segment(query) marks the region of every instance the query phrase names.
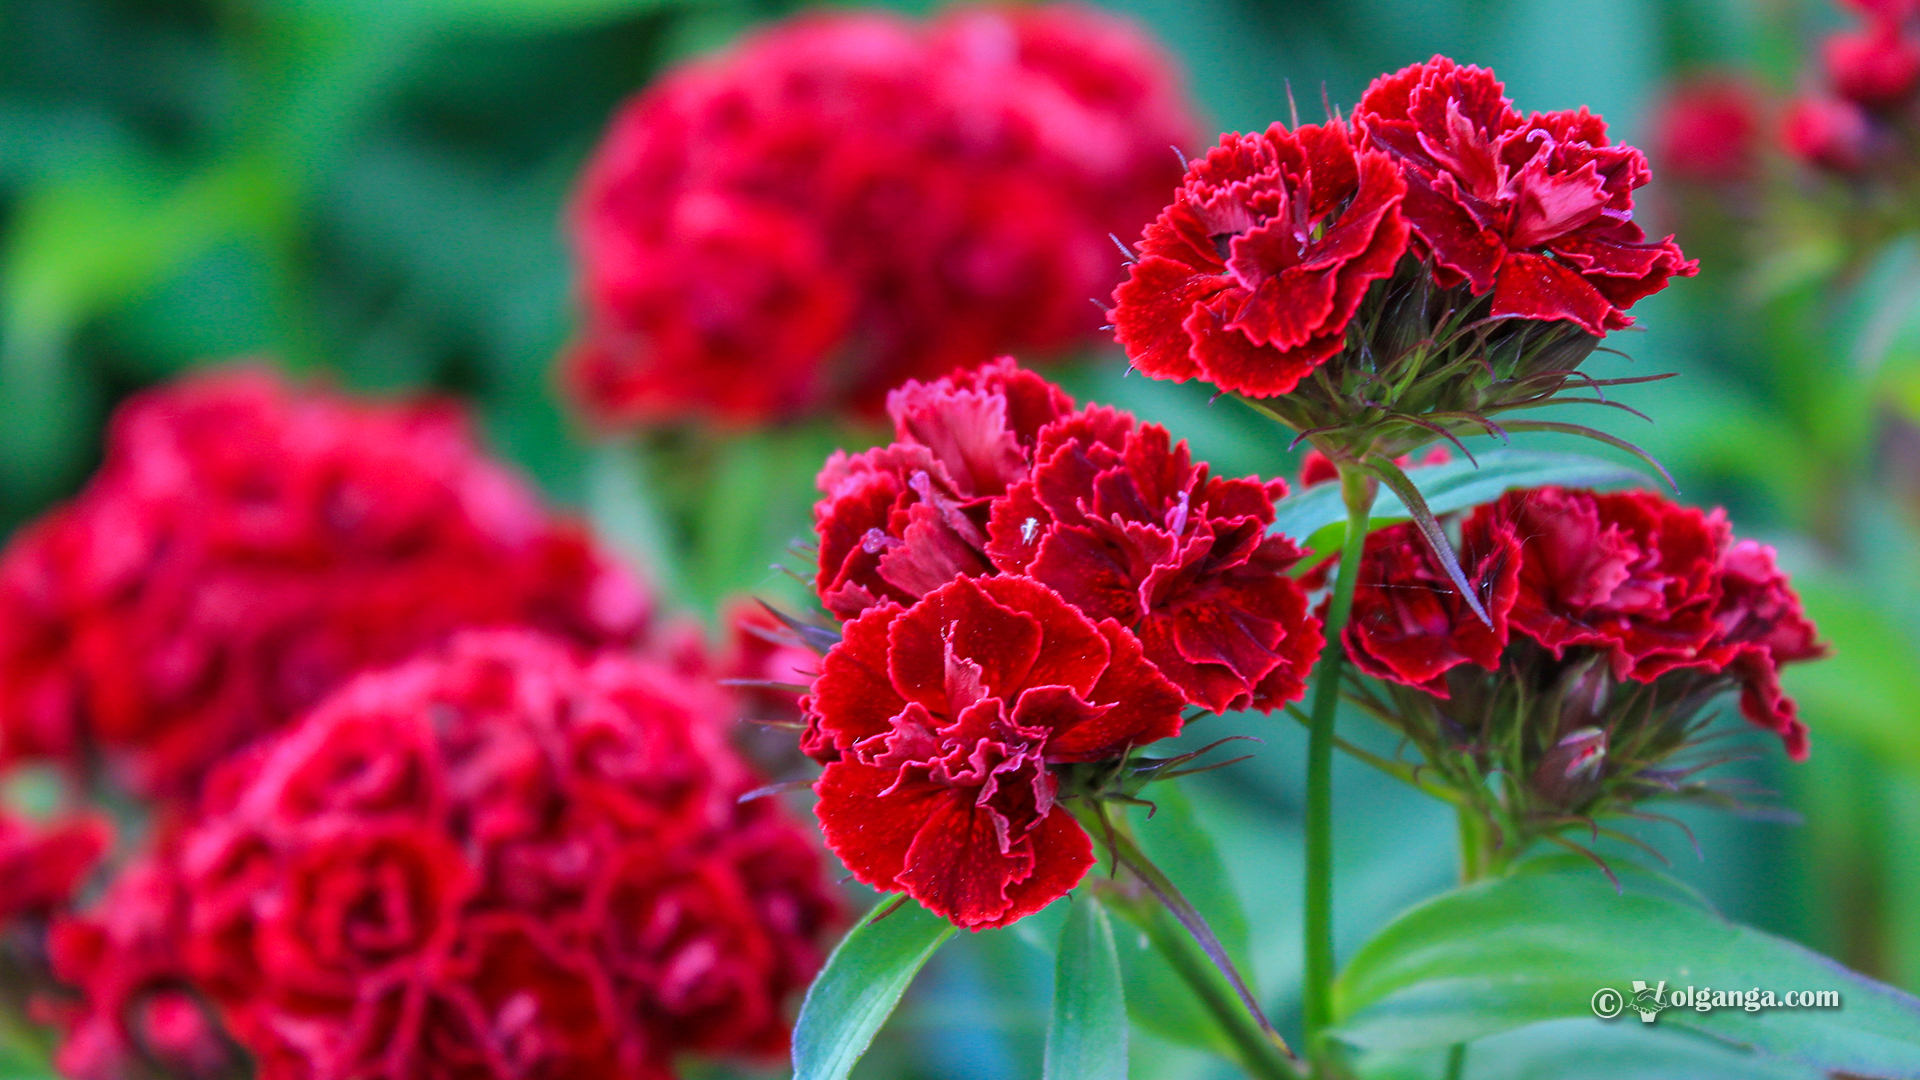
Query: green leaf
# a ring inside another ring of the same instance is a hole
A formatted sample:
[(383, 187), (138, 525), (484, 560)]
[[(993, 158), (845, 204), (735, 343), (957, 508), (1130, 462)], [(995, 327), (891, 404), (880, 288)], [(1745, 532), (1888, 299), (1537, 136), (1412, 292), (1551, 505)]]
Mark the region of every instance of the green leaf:
[[(1605, 487), (1645, 484), (1648, 478), (1636, 470), (1603, 459), (1568, 453), (1515, 450), (1496, 450), (1479, 455), (1479, 467), (1466, 460), (1405, 469), (1435, 515), (1449, 513), (1492, 501), (1508, 489), (1546, 485)], [(1302, 540), (1313, 552), (1337, 553), (1342, 544), (1346, 516), (1338, 483), (1325, 483), (1297, 492), (1277, 503), (1273, 531)], [(1399, 497), (1384, 487), (1375, 500), (1369, 526), (1376, 529), (1409, 520), (1411, 516)]]
[(923, 965), (957, 931), (954, 925), (912, 902), (887, 896), (876, 909), (878, 913), (899, 902), (899, 907), (880, 919), (865, 918), (842, 940), (808, 990), (792, 1036), (794, 1080), (844, 1080)]
[(1112, 928), (1104, 908), (1090, 895), (1079, 895), (1071, 903), (1057, 952), (1052, 1018), (1045, 1049), (1043, 1076), (1046, 1080), (1124, 1080), (1127, 1075), (1127, 1027), (1125, 1002)]
[[(1620, 896), (1595, 873), (1524, 873), (1455, 890), (1408, 910), (1360, 950), (1335, 985), (1336, 1037), (1371, 1050), (1411, 1049), (1459, 1042), (1548, 1020), (1592, 1016), (1594, 994), (1607, 986), (1633, 998), (1633, 982), (1724, 990), (1839, 990), (1843, 1007), (1762, 1010), (1665, 1008), (1654, 1021), (1831, 1071), (1878, 1077), (1920, 1077), (1920, 999), (1862, 976), (1796, 944), (1670, 898), (1633, 892)], [(1638, 1015), (1629, 1010), (1619, 1023), (1639, 1024)]]

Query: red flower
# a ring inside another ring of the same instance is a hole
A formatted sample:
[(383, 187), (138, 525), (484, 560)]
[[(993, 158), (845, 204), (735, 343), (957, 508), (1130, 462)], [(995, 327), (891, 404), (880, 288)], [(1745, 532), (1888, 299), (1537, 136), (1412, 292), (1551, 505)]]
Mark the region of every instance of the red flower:
[(1303, 696), (1305, 675), (1324, 644), (1317, 621), (1309, 615), (1304, 590), (1286, 573), (1303, 555), (1290, 539), (1267, 532), (1274, 518), (1273, 499), (1286, 494), (1285, 482), (1209, 477), (1206, 464), (1194, 465), (1184, 442), (1173, 446), (1164, 427), (1134, 424), (1130, 416), (1097, 407), (1042, 429), (1034, 474), (994, 503), (988, 550), (1000, 572), (1027, 575), (1050, 587), (1093, 619), (1113, 619), (1137, 633), (1147, 657), (1194, 703), (1218, 713), (1251, 707), (1266, 712)]
[(749, 423), (844, 405), (869, 408), (901, 380), (979, 363), (1010, 349), (1052, 351), (1092, 333), (1098, 321), (1085, 302), (1119, 276), (1107, 234), (1132, 231), (1162, 200), (1179, 169), (1167, 147), (1188, 142), (1194, 128), (1169, 59), (1132, 25), (1091, 9), (1058, 5), (1036, 8), (965, 7), (924, 26), (873, 13), (815, 14), (789, 20), (719, 56), (674, 70), (623, 109), (584, 175), (572, 214), (586, 324), (568, 365), (570, 386), (596, 420), (619, 422), (703, 415)]
[(167, 795), (187, 794), (217, 757), (283, 723), (362, 668), (396, 661), (466, 625), (532, 624), (585, 644), (633, 642), (647, 624), (649, 600), (576, 526), (551, 520), (519, 480), (479, 451), (460, 413), (447, 404), (373, 405), (290, 387), (261, 370), (198, 376), (134, 399), (112, 421), (105, 462), (82, 496), (16, 536), (0, 561), (0, 738), (8, 757), (53, 756), (77, 762), (85, 746), (102, 749), (143, 787)]
[(1278, 123), (1260, 134), (1223, 136), (1220, 145), (1192, 164), (1176, 197), (1147, 228), (1127, 281), (1115, 291), (1110, 320), (1134, 367), (1152, 377), (1182, 381), (1197, 377), (1220, 388), (1263, 397), (1286, 393), (1346, 345), (1346, 328), (1371, 282), (1391, 275), (1407, 244), (1407, 225), (1399, 210), (1407, 185), (1387, 155), (1354, 148), (1346, 124), (1333, 122), (1289, 131)]
[(1905, 34), (1897, 22), (1875, 21), (1862, 31), (1834, 33), (1823, 43), (1822, 52), (1833, 89), (1842, 97), (1870, 109), (1891, 109), (1911, 97), (1920, 79), (1920, 44)]
[(1788, 148), (1794, 155), (1815, 166), (1841, 173), (1855, 173), (1865, 167), (1873, 139), (1872, 124), (1863, 109), (1851, 101), (1818, 97), (1804, 97), (1794, 100), (1786, 114), (1784, 138)]
[(1460, 664), (1471, 663), (1492, 672), (1499, 667), (1508, 637), (1508, 620), (1519, 593), (1520, 548), (1509, 531), (1489, 536), (1490, 544), (1461, 552), (1463, 568), (1493, 620), (1489, 628), (1464, 600), (1424, 539), (1410, 522), (1368, 535), (1356, 584), (1351, 616), (1342, 638), (1348, 656), (1360, 670), (1373, 676), (1418, 687), (1443, 700), (1449, 696), (1445, 673)]
[(839, 753), (814, 786), (821, 799), (816, 808), (828, 844), (859, 880), (886, 891), (904, 891), (930, 910), (970, 929), (1006, 925), (1039, 910), (1075, 886), (1093, 861), (1089, 837), (1056, 801), (1059, 786), (1050, 765), (1100, 760), (1179, 732), (1182, 695), (1143, 658), (1137, 640), (1113, 619), (1096, 624), (1042, 585), (1016, 576), (955, 580), (909, 608), (883, 602), (846, 625), (844, 640), (829, 651), (807, 702), (820, 733)]
[(1026, 475), (1040, 427), (1072, 410), (1073, 401), (1052, 384), (1003, 358), (973, 371), (962, 371), (927, 384), (910, 382), (888, 395), (888, 410), (895, 423), (896, 443), (852, 456), (836, 451), (819, 474), (818, 485), (825, 496), (813, 510), (820, 548), (817, 588), (825, 606), (841, 619), (853, 618), (881, 599), (911, 602), (958, 576), (992, 572), (984, 551), (989, 503)]
[(1704, 183), (1727, 183), (1751, 178), (1757, 167), (1762, 121), (1761, 93), (1745, 79), (1734, 74), (1717, 73), (1694, 77), (1675, 86), (1656, 115), (1655, 158), (1664, 170), (1684, 179)]
[(1777, 671), (1781, 664), (1819, 658), (1829, 651), (1818, 640), (1814, 625), (1806, 618), (1785, 574), (1776, 567), (1773, 548), (1748, 540), (1733, 542), (1720, 559), (1722, 596), (1715, 613), (1716, 631), (1708, 662), (1726, 665), (1742, 685), (1741, 711), (1754, 724), (1780, 734), (1791, 759), (1804, 759), (1808, 752), (1808, 734), (1792, 699), (1783, 695)]
[(1625, 308), (1666, 286), (1670, 276), (1692, 276), (1698, 269), (1669, 238), (1650, 244), (1632, 218), (1632, 191), (1650, 178), (1645, 158), (1636, 148), (1609, 144), (1603, 119), (1584, 110), (1519, 115), (1491, 72), (1438, 57), (1373, 81), (1353, 116), (1368, 146), (1388, 151), (1404, 164), (1408, 187), (1403, 210), (1416, 236), (1434, 261), (1436, 279), (1447, 287), (1465, 280), (1476, 295), (1493, 290), (1491, 316), (1573, 321), (1595, 336), (1633, 324)]
[(112, 843), (112, 828), (106, 818), (95, 815), (67, 818), (40, 826), (0, 811), (0, 933), (11, 922), (24, 916), (44, 917), (64, 907)]
[[(205, 819), (154, 861), (156, 889), (127, 895), (120, 889), (66, 933), (61, 974), (86, 994), (63, 1051), (83, 1062), (112, 1061), (109, 1018), (153, 984), (195, 989), (218, 1006), (221, 1019), (269, 1080), (357, 1078), (666, 1077), (677, 1052), (772, 1053), (785, 1046), (784, 1002), (818, 967), (817, 936), (838, 914), (809, 841), (772, 800), (737, 802), (758, 780), (724, 742), (725, 700), (709, 688), (618, 652), (579, 657), (558, 641), (522, 631), (458, 635), (445, 649), (353, 681), (294, 726), (227, 763), (209, 784)], [(129, 918), (152, 925), (136, 934), (114, 929)]]
[(1681, 506), (1650, 492), (1632, 491), (1612, 494), (1544, 487), (1509, 493), (1469, 515), (1463, 526), (1463, 543), (1472, 551), (1492, 551), (1511, 542), (1520, 553), (1519, 595), (1510, 612), (1511, 626), (1560, 657), (1572, 646), (1588, 646), (1608, 655), (1615, 677), (1649, 681), (1662, 672), (1698, 660), (1715, 634), (1715, 610), (1719, 600), (1719, 558), (1732, 537), (1724, 515)]

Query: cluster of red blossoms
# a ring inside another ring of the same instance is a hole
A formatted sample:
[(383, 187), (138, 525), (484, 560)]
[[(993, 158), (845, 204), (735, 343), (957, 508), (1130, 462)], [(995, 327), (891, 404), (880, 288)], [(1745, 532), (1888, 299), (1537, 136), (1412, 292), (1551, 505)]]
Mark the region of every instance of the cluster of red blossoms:
[(0, 558), (0, 759), (53, 759), (84, 767), (101, 759), (137, 790), (169, 797), (191, 794), (208, 768), (228, 752), (290, 720), (357, 671), (399, 660), (463, 627), (526, 624), (584, 645), (633, 644), (647, 627), (650, 601), (625, 572), (593, 546), (582, 527), (550, 518), (523, 482), (479, 449), (460, 410), (450, 403), (368, 404), (289, 387), (263, 371), (242, 370), (195, 377), (135, 398), (115, 415), (101, 468), (81, 496), (19, 533)]
[[(837, 913), (806, 837), (769, 801), (738, 802), (758, 781), (726, 747), (718, 692), (626, 655), (582, 658), (551, 638), (516, 630), (459, 636), (445, 650), (353, 682), (281, 735), (229, 761), (210, 783), (204, 817), (176, 841), (169, 867), (149, 866), (96, 915), (62, 924), (52, 940), (57, 973), (89, 991), (60, 1062), (70, 1076), (113, 1077), (134, 1038), (182, 1063), (219, 1058), (219, 1044), (128, 1030), (128, 1018), (187, 1037), (191, 1024), (166, 1018), (182, 985), (205, 996), (263, 1079), (395, 1077), (669, 1077), (676, 1052), (777, 1052), (787, 1040), (783, 1002), (818, 966), (813, 941)], [(143, 928), (170, 928), (175, 940), (141, 939)]]
[(588, 413), (604, 423), (694, 415), (750, 423), (848, 404), (871, 409), (888, 388), (1014, 350), (1047, 352), (1093, 334), (1100, 321), (1087, 299), (1109, 290), (1119, 273), (1109, 234), (1131, 235), (1156, 211), (1181, 171), (1173, 146), (1191, 145), (1197, 133), (1171, 60), (1137, 29), (1113, 16), (1071, 4), (1035, 7), (957, 7), (925, 26), (879, 13), (818, 14), (784, 22), (719, 56), (671, 72), (624, 108), (586, 171), (572, 212), (586, 325), (567, 363), (567, 382)]
[(929, 383), (910, 382), (888, 397), (896, 441), (856, 455), (835, 454), (820, 475), (818, 592), (844, 626), (807, 698), (806, 752), (827, 766), (816, 788), (827, 842), (860, 879), (884, 890), (905, 891), (930, 909), (969, 927), (1001, 925), (1027, 915), (1073, 887), (1092, 860), (1087, 836), (1060, 805), (1057, 766), (1104, 760), (1180, 731), (1182, 706), (1269, 711), (1299, 697), (1323, 638), (1300, 585), (1287, 574), (1303, 554), (1289, 539), (1267, 533), (1285, 483), (1215, 478), (1163, 429), (1107, 407), (1079, 407), (1056, 387), (1004, 360)]
[(1920, 5), (1910, 0), (1850, 0), (1866, 21), (1863, 27), (1830, 35), (1822, 46), (1825, 87), (1794, 102), (1786, 116), (1786, 145), (1796, 156), (1820, 168), (1843, 174), (1860, 174), (1880, 165), (1896, 167), (1913, 151), (1920, 123)]
[(1134, 366), (1150, 376), (1183, 381), (1192, 377), (1257, 398), (1287, 394), (1349, 346), (1349, 332), (1370, 291), (1409, 263), (1440, 289), (1464, 289), (1463, 299), (1445, 309), (1457, 315), (1475, 298), (1492, 294), (1478, 318), (1567, 323), (1594, 337), (1632, 325), (1626, 309), (1677, 277), (1697, 272), (1670, 238), (1650, 243), (1633, 219), (1633, 192), (1650, 178), (1646, 160), (1636, 148), (1610, 144), (1602, 119), (1583, 110), (1521, 115), (1491, 72), (1439, 57), (1374, 81), (1349, 120), (1223, 136), (1220, 145), (1192, 164), (1172, 204), (1147, 228), (1128, 281), (1115, 292), (1110, 319)]
[(1490, 738), (1484, 711), (1500, 698), (1499, 685), (1524, 682), (1523, 698), (1561, 716), (1529, 721), (1536, 759), (1570, 737), (1583, 744), (1577, 765), (1597, 784), (1608, 778), (1603, 756), (1613, 743), (1621, 770), (1643, 769), (1684, 741), (1686, 731), (1634, 732), (1633, 752), (1620, 754), (1622, 734), (1669, 710), (1682, 726), (1718, 692), (1739, 687), (1741, 711), (1751, 723), (1777, 734), (1796, 761), (1808, 754), (1807, 730), (1777, 678), (1781, 664), (1819, 658), (1825, 651), (1768, 546), (1734, 539), (1723, 514), (1702, 512), (1641, 490), (1610, 494), (1546, 487), (1512, 492), (1469, 513), (1461, 524), (1463, 566), (1493, 619), (1488, 627), (1469, 609), (1412, 525), (1393, 526), (1368, 537), (1344, 645), (1361, 672), (1425, 692), (1449, 727), (1451, 742)]
[(452, 404), (368, 405), (246, 371), (200, 376), (132, 400), (114, 419), (105, 464), (83, 495), (19, 534), (0, 562), (0, 742), (9, 760), (52, 758), (95, 785), (152, 795), (151, 838), (119, 859), (101, 894), (73, 915), (72, 900), (108, 841), (92, 819), (36, 830), (0, 819), (0, 921), (28, 933), (52, 918), (52, 935), (0, 960), (46, 963), (66, 991), (36, 1003), (65, 1032), (58, 1063), (79, 1080), (135, 1076), (305, 1078), (670, 1076), (675, 1054), (769, 1054), (785, 1045), (787, 999), (816, 968), (819, 933), (838, 916), (809, 837), (770, 800), (737, 803), (760, 779), (726, 739), (741, 704), (713, 687), (706, 658), (667, 653), (645, 593), (575, 525), (552, 520), (523, 483), (481, 451)]

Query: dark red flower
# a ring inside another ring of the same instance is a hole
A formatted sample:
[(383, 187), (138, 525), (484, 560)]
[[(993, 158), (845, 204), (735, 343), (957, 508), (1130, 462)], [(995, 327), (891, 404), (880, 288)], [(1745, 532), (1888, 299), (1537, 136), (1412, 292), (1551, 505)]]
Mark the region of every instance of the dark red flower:
[(1130, 415), (1091, 408), (1041, 430), (1033, 475), (993, 504), (988, 552), (1002, 573), (1024, 574), (1048, 586), (1093, 619), (1114, 619), (1137, 634), (1149, 660), (1194, 703), (1219, 713), (1249, 707), (1267, 712), (1303, 695), (1305, 675), (1324, 644), (1317, 621), (1309, 615), (1305, 592), (1287, 573), (1303, 554), (1290, 539), (1267, 533), (1274, 518), (1273, 499), (1286, 495), (1285, 482), (1215, 478), (1159, 425), (1135, 425)]
[(1744, 539), (1729, 546), (1720, 559), (1722, 595), (1715, 613), (1716, 633), (1706, 662), (1724, 664), (1742, 685), (1741, 711), (1750, 722), (1780, 734), (1790, 757), (1798, 761), (1808, 755), (1808, 733), (1795, 704), (1779, 687), (1778, 668), (1785, 663), (1816, 659), (1827, 654), (1827, 648), (1818, 641), (1815, 626), (1804, 616), (1798, 596), (1792, 591), (1787, 576), (1776, 566), (1773, 548)]
[(1853, 173), (1865, 168), (1873, 140), (1872, 124), (1865, 111), (1853, 102), (1825, 97), (1801, 97), (1792, 103), (1787, 112), (1784, 127), (1784, 137), (1787, 147), (1794, 155), (1815, 166), (1839, 173)]
[(1369, 147), (1388, 151), (1404, 164), (1408, 188), (1402, 209), (1417, 239), (1433, 260), (1437, 281), (1446, 286), (1465, 281), (1476, 295), (1493, 290), (1491, 316), (1572, 321), (1595, 336), (1633, 324), (1625, 309), (1666, 286), (1669, 278), (1698, 272), (1670, 238), (1650, 244), (1632, 218), (1632, 192), (1650, 178), (1647, 162), (1637, 149), (1609, 144), (1603, 119), (1584, 110), (1520, 115), (1492, 72), (1438, 56), (1373, 81), (1353, 116)]
[(1463, 524), (1463, 545), (1474, 551), (1492, 551), (1511, 543), (1520, 552), (1519, 593), (1510, 613), (1511, 625), (1559, 657), (1571, 646), (1587, 646), (1607, 655), (1616, 677), (1648, 681), (1662, 672), (1699, 660), (1715, 634), (1715, 612), (1719, 599), (1719, 561), (1732, 536), (1723, 514), (1684, 507), (1645, 490), (1605, 494), (1551, 487), (1514, 491), (1470, 514)]
[(904, 891), (928, 909), (970, 929), (1004, 925), (1037, 911), (1074, 887), (1094, 860), (1088, 835), (1056, 801), (1059, 785), (1051, 765), (1102, 760), (1180, 731), (1182, 696), (1144, 657), (1134, 636), (1112, 618), (1096, 624), (1044, 586), (1022, 577), (958, 578), (908, 608), (882, 602), (845, 626), (845, 638), (829, 652), (806, 703), (823, 741), (839, 753), (815, 785), (818, 815), (828, 844), (859, 880), (885, 891)]
[(1761, 92), (1743, 77), (1728, 72), (1694, 76), (1675, 85), (1655, 116), (1654, 157), (1665, 171), (1682, 179), (1703, 183), (1728, 183), (1751, 178), (1758, 165), (1759, 142), (1763, 125)]
[(1833, 34), (1823, 43), (1822, 53), (1833, 89), (1842, 97), (1870, 109), (1890, 109), (1910, 98), (1920, 81), (1920, 43), (1909, 37), (1897, 23), (1876, 20), (1863, 30)]
[(45, 917), (65, 907), (111, 845), (113, 831), (107, 818), (92, 814), (65, 818), (44, 824), (30, 822), (0, 809), (0, 930), (14, 920), (24, 916)]
[(1346, 345), (1346, 328), (1371, 282), (1391, 275), (1407, 244), (1407, 226), (1399, 208), (1407, 186), (1390, 157), (1355, 147), (1345, 123), (1333, 122), (1293, 130), (1275, 124), (1261, 134), (1223, 136), (1219, 146), (1191, 164), (1175, 199), (1146, 230), (1127, 281), (1116, 290), (1109, 318), (1133, 366), (1149, 376), (1182, 381), (1197, 377), (1220, 388), (1263, 397), (1286, 393)]
[(785, 1001), (818, 967), (818, 934), (839, 915), (812, 844), (773, 800), (737, 801), (760, 782), (723, 737), (732, 711), (719, 691), (620, 652), (578, 656), (561, 641), (522, 631), (468, 632), (406, 664), (355, 679), (293, 726), (226, 763), (209, 784), (204, 818), (153, 861), (152, 888), (128, 895), (117, 886), (97, 910), (59, 931), (61, 975), (84, 993), (86, 1005), (69, 1021), (68, 1052), (81, 1062), (110, 1061), (126, 1039), (108, 1018), (152, 985), (190, 989), (214, 1003), (229, 1034), (252, 1055), (264, 1080), (358, 1080), (368, 1078), (669, 1077), (676, 1052), (771, 1053), (785, 1046)]
[(262, 370), (196, 376), (132, 400), (113, 418), (103, 467), (80, 497), (17, 535), (0, 561), (0, 730), (7, 757), (52, 756), (74, 761), (96, 748), (148, 791), (180, 796), (223, 754), (285, 722), (362, 668), (393, 662), (466, 626), (531, 624), (585, 644), (634, 642), (647, 625), (649, 600), (616, 564), (596, 550), (579, 527), (550, 519), (520, 480), (481, 452), (458, 409), (446, 403), (366, 404), (285, 384)]
[(1492, 672), (1499, 667), (1508, 637), (1508, 620), (1519, 593), (1520, 549), (1511, 532), (1499, 532), (1478, 548), (1461, 551), (1463, 568), (1493, 621), (1489, 627), (1468, 605), (1426, 542), (1410, 522), (1380, 530), (1367, 537), (1355, 589), (1352, 612), (1342, 639), (1348, 656), (1359, 669), (1371, 675), (1417, 687), (1441, 699), (1449, 697), (1445, 674), (1456, 666), (1470, 662)]
[(958, 576), (992, 572), (985, 551), (989, 502), (1027, 475), (1040, 427), (1073, 410), (1073, 401), (1051, 383), (1003, 358), (973, 371), (960, 371), (929, 383), (910, 382), (888, 395), (888, 410), (895, 423), (895, 443), (854, 455), (836, 452), (821, 471), (817, 484), (825, 496), (813, 510), (820, 551), (816, 587), (825, 606), (842, 620), (852, 618), (883, 598), (909, 603)]
[(1179, 169), (1167, 147), (1190, 142), (1193, 124), (1169, 58), (1130, 23), (1085, 7), (1052, 5), (1032, 8), (961, 6), (924, 25), (877, 13), (812, 14), (789, 20), (719, 55), (673, 71), (626, 105), (583, 176), (572, 214), (586, 326), (567, 366), (574, 394), (597, 420), (616, 422), (704, 415), (747, 423), (846, 405), (871, 409), (889, 387), (1016, 349), (1050, 351), (1092, 334), (1098, 322), (1085, 297), (1107, 290), (1119, 272), (1107, 234), (1130, 233), (1161, 204)]

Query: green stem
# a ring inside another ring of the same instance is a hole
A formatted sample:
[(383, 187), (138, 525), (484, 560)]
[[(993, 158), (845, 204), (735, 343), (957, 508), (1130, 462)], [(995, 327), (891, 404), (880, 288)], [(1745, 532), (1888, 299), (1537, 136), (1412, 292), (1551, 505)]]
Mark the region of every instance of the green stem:
[(1125, 902), (1112, 906), (1142, 931), (1215, 1021), (1238, 1052), (1239, 1064), (1257, 1080), (1300, 1080), (1300, 1074), (1285, 1054), (1256, 1026), (1238, 1000), (1224, 987), (1222, 978), (1189, 937), (1165, 911), (1156, 906)]
[(1478, 881), (1487, 875), (1486, 844), (1487, 825), (1475, 807), (1463, 804), (1456, 807), (1460, 850), (1460, 880), (1463, 885)]
[(1332, 1022), (1331, 990), (1334, 974), (1332, 927), (1332, 756), (1335, 745), (1334, 727), (1345, 655), (1340, 638), (1350, 613), (1375, 487), (1368, 475), (1351, 463), (1340, 463), (1340, 480), (1348, 514), (1345, 539), (1325, 626), (1326, 643), (1315, 681), (1310, 720), (1307, 786), (1304, 921), (1305, 968), (1304, 1005), (1307, 1055), (1317, 1059), (1322, 1053), (1319, 1036)]
[(1461, 1080), (1463, 1073), (1467, 1047), (1466, 1043), (1455, 1043), (1450, 1047), (1445, 1076), (1446, 1080)]

